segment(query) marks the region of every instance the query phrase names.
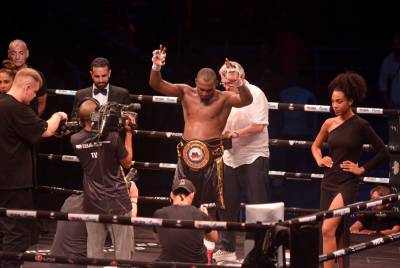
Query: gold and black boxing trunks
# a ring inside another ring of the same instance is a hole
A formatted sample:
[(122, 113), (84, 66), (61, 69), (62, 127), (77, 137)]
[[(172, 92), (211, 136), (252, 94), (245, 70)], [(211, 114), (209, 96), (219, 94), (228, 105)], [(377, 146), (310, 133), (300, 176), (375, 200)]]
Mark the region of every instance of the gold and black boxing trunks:
[(222, 156), (225, 149), (231, 149), (232, 145), (231, 139), (227, 139), (217, 138), (204, 141), (198, 140), (185, 140), (183, 137), (181, 141), (177, 146), (178, 157), (182, 158), (186, 165), (190, 168), (196, 171), (201, 169), (207, 166), (212, 162)]
[(177, 146), (178, 157), (181, 158), (188, 168), (196, 172), (211, 166), (212, 162), (215, 164), (216, 189), (218, 194), (221, 208), (225, 208), (225, 205), (223, 191), (223, 162), (222, 157), (224, 149), (228, 149), (232, 148), (232, 142), (231, 138), (224, 138), (226, 139), (219, 138), (203, 141), (197, 140), (193, 140), (189, 141), (182, 138), (181, 142)]

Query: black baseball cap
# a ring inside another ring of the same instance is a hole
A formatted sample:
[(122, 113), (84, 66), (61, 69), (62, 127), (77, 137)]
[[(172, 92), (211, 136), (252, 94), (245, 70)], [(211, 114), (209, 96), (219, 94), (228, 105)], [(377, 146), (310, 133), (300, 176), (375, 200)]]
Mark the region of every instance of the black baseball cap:
[(183, 189), (187, 191), (189, 193), (196, 192), (196, 189), (192, 182), (186, 179), (178, 179), (173, 182), (172, 188), (172, 192), (174, 192), (179, 189)]

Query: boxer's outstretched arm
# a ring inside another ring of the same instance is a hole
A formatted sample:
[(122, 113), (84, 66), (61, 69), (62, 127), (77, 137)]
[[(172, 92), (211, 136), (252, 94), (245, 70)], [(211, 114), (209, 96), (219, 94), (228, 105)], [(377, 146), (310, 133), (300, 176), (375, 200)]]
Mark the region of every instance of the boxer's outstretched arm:
[(238, 65), (226, 59), (225, 62), (223, 71), (220, 70), (221, 75), (227, 80), (227, 84), (229, 84), (236, 88), (237, 88), (239, 94), (231, 94), (233, 93), (228, 94), (228, 103), (233, 107), (239, 108), (252, 104), (253, 98), (249, 89), (247, 86), (248, 82), (241, 76), (240, 71)]
[(165, 95), (170, 96), (174, 96), (182, 98), (183, 94), (183, 85), (171, 83), (163, 79), (160, 71), (162, 66), (165, 65), (166, 53), (166, 48), (160, 45), (160, 49), (153, 51), (152, 63), (153, 63), (150, 75), (149, 85), (155, 90)]
[(164, 80), (162, 78), (160, 71), (156, 71), (152, 70), (150, 75), (150, 79), (149, 84), (152, 88), (160, 93), (161, 93), (168, 96), (173, 96), (177, 97), (182, 98), (183, 94), (183, 85), (179, 84), (174, 84)]
[(251, 104), (253, 100), (253, 98), (246, 84), (247, 83), (242, 83), (241, 85), (237, 87), (239, 92), (238, 94), (236, 93), (228, 92), (224, 93), (228, 95), (227, 101), (228, 100), (229, 105), (233, 107), (240, 108)]

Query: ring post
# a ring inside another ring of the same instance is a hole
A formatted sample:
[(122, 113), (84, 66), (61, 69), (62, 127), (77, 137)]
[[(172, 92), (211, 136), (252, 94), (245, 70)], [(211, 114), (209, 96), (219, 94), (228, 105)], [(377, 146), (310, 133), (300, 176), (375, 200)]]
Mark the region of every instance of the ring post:
[[(258, 204), (245, 205), (246, 217), (246, 222), (265, 222), (284, 221), (284, 205), (283, 201), (278, 203)], [(249, 239), (249, 233), (247, 233), (244, 243), (244, 255), (247, 256), (251, 250), (255, 247), (255, 242), (253, 238)], [(279, 267), (283, 267), (283, 251), (281, 246), (278, 250), (278, 263)]]
[[(389, 148), (395, 148), (399, 149), (400, 147), (400, 115), (391, 115), (388, 120), (389, 128), (389, 139), (388, 144)], [(398, 190), (400, 183), (400, 153), (392, 153), (391, 151), (390, 156), (390, 169), (389, 174), (390, 180), (390, 184), (396, 186)]]
[(298, 224), (290, 226), (290, 268), (318, 268), (319, 262), (319, 227), (318, 223), (311, 223), (309, 224)]

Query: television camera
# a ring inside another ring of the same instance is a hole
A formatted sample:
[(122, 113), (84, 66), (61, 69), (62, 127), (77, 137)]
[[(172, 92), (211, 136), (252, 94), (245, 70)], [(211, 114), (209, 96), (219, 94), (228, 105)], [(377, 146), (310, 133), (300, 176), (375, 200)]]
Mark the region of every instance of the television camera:
[[(135, 111), (141, 110), (141, 105), (138, 103), (132, 103), (128, 105), (125, 105), (113, 102), (110, 102), (100, 106), (95, 112), (90, 115), (91, 127), (91, 132), (93, 136), (93, 140), (99, 140), (106, 136), (109, 132), (114, 131), (119, 131), (123, 129), (127, 122), (132, 129), (136, 129), (137, 125), (131, 121), (130, 116), (132, 116), (136, 119), (138, 115)], [(61, 136), (71, 132), (77, 132), (83, 127), (81, 123), (77, 117), (74, 121), (65, 121), (61, 122), (56, 135)]]

